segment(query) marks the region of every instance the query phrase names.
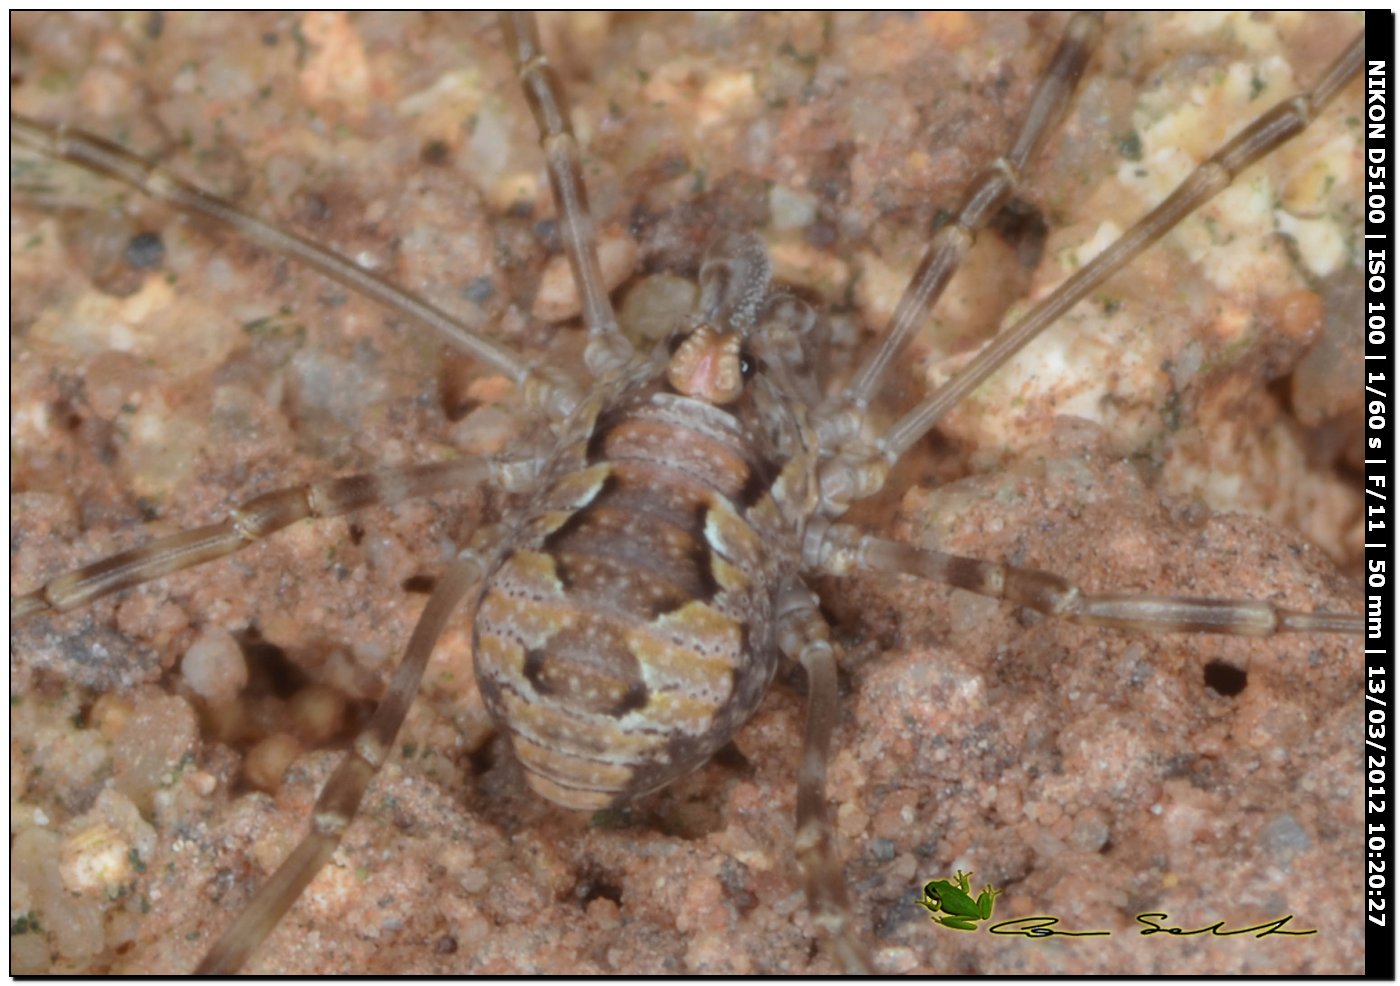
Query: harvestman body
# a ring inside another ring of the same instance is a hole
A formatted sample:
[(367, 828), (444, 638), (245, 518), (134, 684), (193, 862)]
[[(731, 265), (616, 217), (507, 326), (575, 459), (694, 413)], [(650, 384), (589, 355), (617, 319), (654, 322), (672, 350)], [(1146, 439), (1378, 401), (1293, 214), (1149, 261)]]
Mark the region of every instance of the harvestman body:
[(16, 615), (72, 609), (94, 598), (224, 555), (306, 517), (321, 517), (486, 481), (518, 494), (521, 505), (439, 579), (384, 701), (316, 803), (311, 832), (211, 950), (204, 969), (238, 968), (325, 864), (394, 743), (433, 645), (457, 604), (475, 592), (474, 648), (482, 694), (509, 735), (530, 787), (552, 801), (578, 810), (612, 807), (660, 787), (704, 763), (750, 716), (773, 676), (780, 651), (807, 673), (810, 705), (797, 802), (797, 849), (815, 922), (841, 964), (852, 971), (870, 967), (841, 872), (825, 798), (826, 769), (837, 708), (835, 651), (804, 574), (848, 575), (863, 570), (920, 575), (1081, 623), (1131, 629), (1244, 634), (1358, 632), (1358, 616), (1288, 611), (1268, 603), (1086, 593), (1054, 575), (909, 547), (837, 522), (852, 503), (881, 490), (891, 466), (952, 406), (1057, 317), (1254, 161), (1297, 132), (1359, 70), (1361, 46), (1355, 42), (1312, 90), (1259, 118), (1138, 226), (983, 351), (966, 370), (882, 434), (873, 434), (866, 408), (976, 235), (1015, 192), (1034, 153), (1061, 115), (1100, 31), (1093, 17), (1073, 19), (1013, 146), (977, 183), (953, 221), (936, 236), (881, 345), (840, 395), (827, 401), (815, 365), (821, 323), (805, 303), (772, 286), (769, 260), (758, 238), (737, 232), (716, 237), (701, 268), (697, 306), (652, 352), (636, 354), (618, 329), (600, 273), (577, 144), (530, 17), (511, 16), (506, 31), (536, 120), (589, 337), (585, 360), (595, 383), (587, 393), (318, 247), (253, 220), (98, 138), (12, 116), (12, 140), (123, 180), (186, 209), (224, 219), (255, 242), (282, 250), (448, 335), (519, 385), (560, 434), (553, 448), (513, 458), (459, 461), (324, 482), (259, 496), (221, 524), (164, 539), (72, 572), (14, 600)]

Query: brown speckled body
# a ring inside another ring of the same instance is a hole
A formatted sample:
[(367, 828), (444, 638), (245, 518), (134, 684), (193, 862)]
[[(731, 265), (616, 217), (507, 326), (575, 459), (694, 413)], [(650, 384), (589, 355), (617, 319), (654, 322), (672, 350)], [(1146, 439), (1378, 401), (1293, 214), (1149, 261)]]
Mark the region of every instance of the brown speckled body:
[(660, 349), (576, 414), (545, 469), (543, 489), (515, 519), (484, 584), (473, 628), (476, 676), (489, 708), (508, 731), (531, 788), (554, 802), (577, 809), (601, 809), (658, 788), (702, 765), (753, 713), (773, 677), (777, 656), (773, 641), (774, 596), (785, 580), (796, 577), (803, 524), (815, 504), (815, 447), (800, 402), (785, 398), (778, 382), (763, 375), (723, 407), (678, 393), (666, 379), (667, 355)]

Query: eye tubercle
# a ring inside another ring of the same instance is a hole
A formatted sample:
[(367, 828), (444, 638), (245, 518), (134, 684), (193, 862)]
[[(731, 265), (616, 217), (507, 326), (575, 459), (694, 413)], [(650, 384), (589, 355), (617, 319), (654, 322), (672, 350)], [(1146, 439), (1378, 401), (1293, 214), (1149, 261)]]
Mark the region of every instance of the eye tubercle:
[(696, 329), (675, 350), (668, 364), (667, 377), (672, 387), (679, 393), (715, 404), (724, 404), (734, 400), (742, 393), (744, 382), (741, 354), (741, 341), (737, 333), (721, 333), (708, 323)]

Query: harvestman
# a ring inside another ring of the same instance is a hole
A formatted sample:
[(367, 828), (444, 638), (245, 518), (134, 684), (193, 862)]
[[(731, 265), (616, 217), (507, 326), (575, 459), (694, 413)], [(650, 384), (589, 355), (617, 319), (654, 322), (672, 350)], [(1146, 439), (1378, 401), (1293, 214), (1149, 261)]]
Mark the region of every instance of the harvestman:
[[(884, 341), (840, 396), (812, 409), (812, 431), (822, 451), (787, 484), (813, 479), (804, 530), (794, 531), (791, 553), (805, 571), (844, 575), (863, 569), (920, 575), (1083, 623), (1148, 630), (1191, 630), (1262, 636), (1278, 632), (1357, 632), (1358, 616), (1293, 612), (1262, 602), (1189, 600), (1134, 595), (1084, 594), (1055, 576), (912, 548), (835, 522), (851, 503), (880, 490), (892, 464), (931, 428), (943, 412), (976, 387), (1023, 344), (1226, 183), (1233, 174), (1295, 134), (1360, 68), (1360, 42), (1356, 41), (1310, 92), (1271, 111), (1237, 137), (1165, 204), (992, 344), (962, 373), (883, 434), (872, 435), (864, 410), (980, 227), (1013, 195), (1037, 147), (1061, 115), (1099, 29), (1090, 17), (1074, 20), (1015, 144), (972, 191), (956, 220), (938, 233)], [(334, 481), (258, 497), (224, 524), (167, 539), (76, 571), (14, 600), (16, 615), (74, 608), (89, 600), (225, 554), (306, 516), (326, 516), (487, 480), (524, 491), (539, 483), (538, 456), (504, 462), (460, 461)], [(654, 358), (677, 393), (721, 406), (737, 401), (751, 381), (772, 373), (790, 401), (813, 396), (813, 388), (787, 377), (801, 370), (808, 317), (802, 304), (784, 295), (757, 309), (732, 283), (767, 292), (765, 262), (749, 237), (720, 238), (701, 274), (704, 321), (753, 333), (743, 351), (733, 336), (690, 328)], [(553, 373), (543, 371), (322, 249), (234, 211), (98, 138), (12, 117), (12, 140), (107, 173), (176, 205), (227, 221), (254, 242), (290, 253), (344, 283), (383, 300), (403, 316), (432, 325), (521, 386), (539, 408), (558, 421), (575, 412), (588, 398)], [(205, 960), (207, 969), (238, 967), (328, 858), (400, 726), (443, 621), (480, 578), (484, 560), (470, 554), (438, 583), (387, 697), (318, 805), (317, 837), (303, 844)], [(815, 918), (845, 966), (856, 970), (869, 963), (855, 930), (827, 816), (824, 776), (836, 711), (835, 663), (824, 622), (790, 572), (753, 576), (779, 604), (772, 628), (779, 647), (805, 667), (810, 685), (808, 728), (798, 794), (798, 847)], [(549, 75), (531, 20), (517, 17), (510, 35), (539, 126), (589, 337), (585, 360), (594, 377), (607, 379), (627, 365), (631, 347), (618, 330), (597, 264), (577, 145), (571, 137), (557, 81)]]

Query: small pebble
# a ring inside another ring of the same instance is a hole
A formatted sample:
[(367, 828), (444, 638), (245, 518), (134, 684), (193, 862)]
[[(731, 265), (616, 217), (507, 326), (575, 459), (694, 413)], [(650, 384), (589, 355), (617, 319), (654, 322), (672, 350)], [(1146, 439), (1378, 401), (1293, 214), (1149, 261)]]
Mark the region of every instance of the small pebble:
[(297, 736), (310, 747), (319, 746), (332, 738), (343, 729), (347, 701), (342, 693), (325, 685), (313, 685), (297, 692), (290, 701), (289, 710)]
[(197, 726), (193, 709), (186, 700), (178, 696), (166, 696), (150, 691), (139, 698), (131, 715), (113, 741), (112, 757), (116, 778), (116, 788), (144, 811), (151, 807), (154, 792), (169, 781), (175, 769), (187, 756), (192, 757), (197, 737)]
[(132, 866), (129, 858), (131, 847), (126, 838), (112, 826), (103, 822), (98, 822), (69, 836), (64, 842), (60, 850), (59, 870), (65, 886), (72, 892), (85, 895), (100, 894), (127, 881), (132, 876)]
[(230, 633), (218, 627), (208, 627), (203, 630), (186, 652), (181, 664), (181, 671), (193, 691), (212, 704), (222, 704), (234, 701), (248, 681), (248, 669), (241, 649)]
[[(581, 303), (567, 257), (563, 254), (551, 258), (544, 271), (532, 310), (534, 317), (546, 322), (559, 322), (578, 316), (581, 312)], [(602, 232), (599, 237), (598, 250), (599, 263), (606, 290), (611, 291), (629, 277), (636, 268), (638, 257), (638, 244), (628, 233), (619, 230)]]
[(768, 195), (773, 227), (778, 230), (799, 229), (810, 225), (816, 217), (817, 200), (812, 194), (775, 184)]
[(264, 739), (252, 748), (245, 759), (243, 768), (245, 777), (252, 786), (269, 793), (275, 793), (280, 787), (287, 768), (302, 751), (302, 746), (296, 738), (286, 733), (278, 733)]
[(698, 292), (698, 287), (693, 281), (671, 274), (657, 274), (638, 279), (628, 290), (619, 312), (619, 321), (628, 337), (638, 343), (653, 343), (663, 338), (675, 328), (693, 306)]

